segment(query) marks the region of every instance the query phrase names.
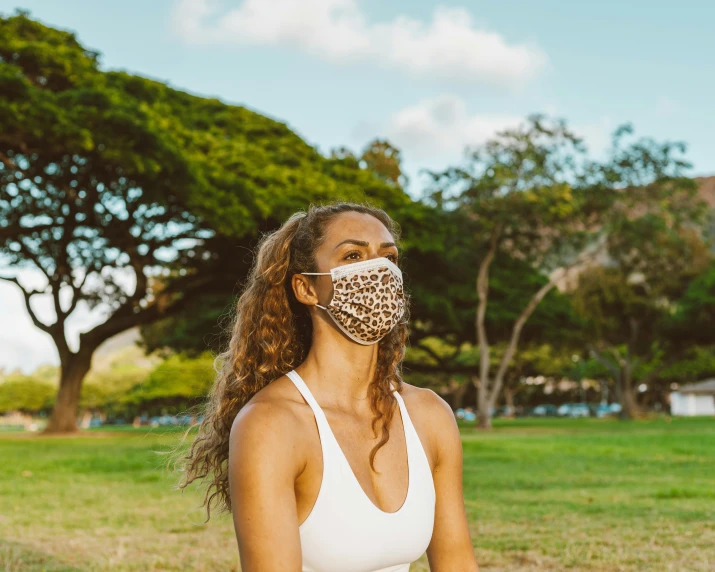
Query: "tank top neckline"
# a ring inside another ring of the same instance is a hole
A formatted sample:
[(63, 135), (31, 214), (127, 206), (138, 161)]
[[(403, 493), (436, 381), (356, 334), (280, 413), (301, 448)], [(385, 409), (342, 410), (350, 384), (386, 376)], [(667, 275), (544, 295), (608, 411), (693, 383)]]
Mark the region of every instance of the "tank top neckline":
[[(411, 451), (410, 438), (407, 427), (406, 412), (406, 407), (401, 397), (391, 384), (392, 392), (398, 403), (405, 438), (406, 452), (408, 468), (408, 486), (404, 501), (397, 510), (392, 512), (384, 511), (373, 502), (365, 492), (334, 434), (325, 414), (305, 382), (294, 368), (288, 375), (291, 380), (298, 383), (305, 392), (301, 391), (314, 413), (322, 416), (331, 439), (336, 446), (343, 461), (348, 469), (354, 484), (360, 492), (363, 499), (377, 512), (387, 518), (396, 517), (404, 512), (411, 497), (413, 486), (413, 460)], [(323, 473), (321, 479), (321, 484), (316, 501), (319, 497), (325, 481), (326, 447), (321, 438), (321, 445), (323, 457)]]

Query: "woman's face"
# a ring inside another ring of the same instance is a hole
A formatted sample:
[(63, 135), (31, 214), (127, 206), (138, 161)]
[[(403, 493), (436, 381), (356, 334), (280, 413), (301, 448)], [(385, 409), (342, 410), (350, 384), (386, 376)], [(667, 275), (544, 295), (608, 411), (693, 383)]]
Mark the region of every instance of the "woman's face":
[[(316, 252), (316, 272), (328, 272), (335, 267), (384, 256), (398, 265), (398, 250), (390, 233), (380, 221), (370, 215), (356, 212), (347, 212), (337, 216), (326, 226), (325, 239)], [(293, 287), (296, 297), (301, 303), (312, 306), (316, 304), (328, 305), (332, 298), (332, 280), (330, 275), (315, 276), (315, 281), (308, 280), (310, 276), (301, 276), (295, 275)]]

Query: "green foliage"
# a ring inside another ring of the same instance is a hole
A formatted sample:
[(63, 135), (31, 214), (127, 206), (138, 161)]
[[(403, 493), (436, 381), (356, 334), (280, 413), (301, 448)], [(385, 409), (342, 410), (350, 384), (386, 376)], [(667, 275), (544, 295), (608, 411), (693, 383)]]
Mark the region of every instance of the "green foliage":
[[(573, 349), (563, 344), (556, 346), (546, 343), (530, 343), (523, 346), (515, 357), (508, 373), (508, 377), (519, 382), (524, 377), (541, 375), (558, 378), (567, 376), (572, 373), (574, 364), (573, 357)], [(504, 353), (504, 345), (498, 347), (500, 353)]]
[(107, 356), (96, 355), (92, 367), (83, 384), (79, 407), (104, 411), (109, 414), (120, 413), (125, 409), (126, 396), (149, 376), (152, 371), (161, 361), (157, 356), (145, 357), (141, 349), (133, 345), (112, 352)]
[(690, 340), (695, 343), (708, 344), (713, 342), (715, 319), (715, 263), (712, 263), (689, 283), (685, 291), (675, 304), (675, 308), (671, 313), (671, 318), (664, 329), (671, 337)]
[(178, 352), (195, 357), (208, 350), (216, 354), (223, 351), (229, 326), (229, 320), (234, 303), (232, 293), (234, 285), (227, 283), (224, 289), (196, 297), (187, 303), (186, 308), (181, 312), (167, 319), (157, 321), (141, 328), (141, 338), (140, 343), (147, 353), (157, 351), (165, 353)]
[(694, 346), (687, 352), (683, 358), (661, 372), (658, 377), (669, 382), (689, 382), (698, 381), (704, 379), (715, 378), (715, 345), (708, 346)]
[[(647, 289), (628, 282), (628, 277), (616, 268), (593, 267), (583, 271), (579, 276), (579, 287), (573, 292), (573, 298), (576, 309), (587, 319), (592, 327), (593, 339), (613, 338), (612, 343), (616, 345), (630, 339), (628, 319), (654, 317), (651, 308), (654, 301), (647, 296)], [(654, 326), (651, 320), (645, 327)]]
[(196, 358), (192, 358), (179, 354), (173, 355), (156, 367), (144, 382), (137, 385), (122, 399), (123, 403), (136, 405), (140, 404), (145, 407), (153, 404), (172, 405), (185, 405), (196, 402), (207, 395), (215, 379), (215, 372), (213, 366), (213, 357), (207, 352)]
[(59, 367), (55, 365), (44, 364), (39, 366), (31, 373), (31, 377), (44, 383), (56, 385), (59, 378)]
[(477, 251), (470, 247), (468, 236), (468, 220), (457, 213), (451, 212), (422, 203), (416, 203), (393, 214), (402, 229), (402, 242), (403, 250), (400, 255), (407, 287), (412, 299), (412, 316), (411, 341), (416, 344), (422, 337), (455, 335), (457, 340), (469, 340), (472, 336), (473, 309), (475, 304), (475, 296), (472, 285), (476, 275)]
[[(596, 178), (597, 187), (609, 186), (616, 190), (605, 223), (603, 266), (588, 268), (581, 272), (573, 296), (575, 308), (588, 322), (592, 333), (589, 345), (591, 355), (608, 370), (608, 377), (612, 379), (626, 416), (635, 415), (638, 384), (643, 383), (653, 392), (665, 391), (665, 372), (692, 352), (695, 344), (712, 343), (714, 330), (707, 326), (707, 286), (700, 290), (699, 285), (708, 283), (707, 278), (699, 278), (713, 263), (706, 232), (707, 206), (698, 194), (695, 182), (682, 176), (682, 170), (689, 165), (679, 156), (685, 150), (681, 143), (657, 143), (650, 139), (641, 139), (624, 146), (622, 140), (633, 132), (629, 126), (616, 131), (609, 161), (599, 168)], [(695, 327), (699, 306), (703, 309), (704, 327)]]
[[(72, 34), (48, 28), (21, 14), (0, 20), (0, 36), (4, 39), (0, 62), (0, 90), (6, 95), (0, 103), (0, 244), (0, 251), (11, 267), (32, 264), (44, 270), (52, 287), (74, 287), (75, 297), (117, 309), (126, 301), (134, 309), (152, 293), (146, 287), (148, 267), (172, 268), (171, 259), (182, 272), (174, 277), (186, 288), (184, 273), (206, 271), (229, 237), (253, 236), (311, 202), (341, 198), (356, 200), (369, 199), (390, 208), (411, 202), (402, 190), (383, 182), (374, 172), (340, 159), (326, 159), (284, 125), (247, 109), (187, 94), (155, 81), (121, 72), (100, 72), (96, 54), (83, 49)], [(110, 269), (131, 268), (137, 276), (137, 292), (125, 292)]]
[(112, 72), (107, 75), (107, 84), (121, 91), (125, 100), (132, 102), (154, 118), (156, 127), (167, 133), (178, 148), (182, 150), (199, 185), (189, 190), (185, 203), (191, 212), (202, 217), (217, 234), (238, 237), (256, 233), (266, 220), (281, 221), (309, 203), (339, 198), (358, 201), (368, 199), (389, 207), (409, 203), (409, 198), (402, 190), (383, 183), (374, 173), (351, 161), (324, 158), (316, 149), (303, 141), (284, 124), (267, 118), (240, 106), (230, 106), (218, 100), (201, 98), (178, 91), (163, 84), (123, 73)]
[[(665, 179), (649, 183), (646, 187), (625, 190), (622, 198), (612, 207), (607, 238), (607, 265), (588, 268), (580, 273), (573, 299), (578, 312), (587, 320), (593, 333), (591, 341), (609, 346), (626, 345), (630, 354), (644, 356), (653, 352), (655, 341), (661, 341), (673, 352), (680, 352), (693, 343), (712, 343), (712, 328), (707, 327), (715, 315), (714, 308), (712, 256), (698, 231), (703, 220), (702, 202), (694, 193), (691, 180)], [(669, 161), (669, 151), (663, 151), (662, 162)], [(658, 157), (656, 151), (650, 150), (650, 157)]]
[(36, 413), (50, 408), (53, 402), (56, 386), (31, 376), (15, 374), (6, 377), (0, 384), (0, 414), (12, 411), (20, 411), (28, 413)]
[(401, 152), (387, 141), (376, 139), (367, 145), (363, 151), (362, 160), (368, 169), (376, 173), (381, 179), (390, 184), (399, 187), (405, 187), (408, 181), (401, 168)]
[[(474, 313), (477, 305), (476, 282), (479, 264), (486, 254), (481, 244), (475, 240), (480, 228), (462, 209), (449, 210), (440, 206), (421, 203), (402, 209), (396, 214), (404, 232), (403, 242), (405, 250), (401, 257), (414, 307), (411, 340), (416, 344), (423, 336), (454, 336), (454, 343), (475, 342)], [(490, 303), (486, 324), (495, 342), (508, 340), (513, 323), (536, 290), (548, 281), (542, 274), (523, 261), (506, 255), (491, 271), (490, 284)], [(567, 337), (573, 339), (574, 331), (580, 327), (579, 317), (572, 310), (570, 300), (558, 292), (551, 292), (537, 309), (524, 331), (524, 340), (545, 339), (556, 342)]]
[[(64, 361), (65, 357), (63, 322), (81, 300), (92, 306), (100, 303), (123, 318), (135, 313), (150, 292), (147, 274), (151, 266), (166, 265), (167, 249), (183, 252), (182, 261), (198, 258), (189, 246), (206, 237), (208, 231), (183, 205), (187, 195), (201, 185), (184, 151), (179, 148), (171, 133), (161, 127), (161, 118), (126, 95), (121, 86), (108, 80), (109, 75), (98, 71), (96, 54), (84, 50), (71, 34), (46, 27), (22, 15), (0, 19), (0, 33), (7, 40), (0, 64), (0, 90), (6, 95), (0, 102), (0, 252), (5, 267), (35, 266), (47, 276), (46, 291), (70, 290), (73, 294), (69, 307), (63, 307), (55, 296), (58, 329), (38, 326), (53, 335)], [(127, 290), (118, 276), (125, 268), (135, 272), (135, 291)], [(101, 330), (95, 330), (95, 346), (108, 336), (100, 335)]]

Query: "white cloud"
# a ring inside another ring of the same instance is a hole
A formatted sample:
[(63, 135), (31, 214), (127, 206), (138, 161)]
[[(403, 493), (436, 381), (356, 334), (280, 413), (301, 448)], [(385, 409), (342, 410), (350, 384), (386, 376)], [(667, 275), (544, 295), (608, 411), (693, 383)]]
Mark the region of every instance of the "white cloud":
[[(404, 160), (403, 169), (411, 181), (410, 188), (416, 190), (428, 183), (428, 178), (423, 178), (422, 169), (439, 171), (450, 165), (455, 166), (463, 164), (464, 152), (467, 148), (479, 146), (495, 136), (499, 132), (517, 127), (526, 121), (527, 114), (521, 115), (510, 113), (475, 113), (470, 111), (465, 100), (457, 95), (445, 94), (437, 97), (422, 100), (397, 111), (381, 124), (371, 121), (360, 121), (353, 131), (351, 138), (358, 146), (376, 138), (385, 138), (402, 151)], [(610, 144), (610, 137), (616, 125), (612, 117), (602, 116), (590, 122), (569, 123), (570, 129), (578, 136), (582, 137), (592, 158), (604, 159)], [(556, 105), (544, 106), (544, 113), (553, 118), (564, 117)]]
[[(413, 105), (404, 108), (392, 115), (386, 126), (378, 131), (414, 160), (428, 161), (439, 158), (447, 158), (451, 161), (462, 160), (464, 148), (480, 145), (504, 129), (516, 127), (526, 121), (527, 115), (484, 113), (469, 113), (465, 100), (456, 95), (446, 94), (435, 98), (423, 100)], [(588, 148), (595, 155), (600, 155), (609, 147), (611, 135), (616, 126), (611, 117), (602, 116), (592, 122), (570, 124), (570, 129), (578, 136), (582, 137)], [(555, 118), (561, 116), (555, 108), (546, 111), (547, 115)], [(365, 132), (366, 125), (360, 125), (360, 131)]]
[(443, 95), (436, 98), (424, 100), (400, 110), (392, 116), (384, 130), (385, 136), (411, 159), (431, 163), (435, 160), (444, 159), (454, 162), (460, 162), (466, 147), (483, 143), (497, 132), (509, 127), (514, 127), (523, 122), (524, 118), (516, 115), (498, 114), (469, 114), (464, 100), (455, 95)]
[(466, 9), (437, 6), (429, 23), (402, 15), (389, 22), (373, 23), (367, 21), (356, 0), (243, 0), (237, 7), (222, 10), (214, 0), (180, 0), (174, 10), (172, 17), (174, 29), (187, 42), (201, 44), (278, 45), (300, 50), (326, 60), (338, 62), (365, 62), (403, 70), (413, 75), (469, 83), (486, 83), (503, 86), (519, 85), (537, 74), (546, 63), (546, 54), (536, 46), (509, 43), (498, 33), (477, 27)]

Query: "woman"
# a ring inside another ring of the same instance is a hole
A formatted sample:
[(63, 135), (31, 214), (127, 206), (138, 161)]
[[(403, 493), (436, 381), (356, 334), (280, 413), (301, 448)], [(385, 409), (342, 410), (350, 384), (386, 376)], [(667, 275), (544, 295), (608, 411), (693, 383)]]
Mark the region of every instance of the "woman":
[(478, 570), (469, 533), (462, 493), (462, 447), (452, 409), (432, 391), (403, 383), (399, 372), (407, 340), (408, 302), (398, 264), (398, 227), (383, 210), (361, 204), (340, 203), (309, 208), (292, 216), (279, 230), (262, 238), (254, 265), (240, 299), (228, 352), (221, 355), (223, 364), (187, 461), (184, 486), (213, 472), (205, 500), (210, 519), (210, 503), (216, 496), (222, 509), (232, 510), (243, 572), (294, 571), (337, 572), (409, 571), (409, 565), (426, 551), (433, 572), (462, 572)]

